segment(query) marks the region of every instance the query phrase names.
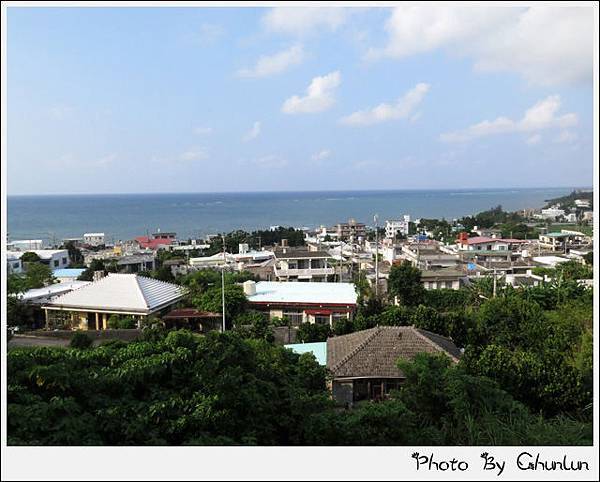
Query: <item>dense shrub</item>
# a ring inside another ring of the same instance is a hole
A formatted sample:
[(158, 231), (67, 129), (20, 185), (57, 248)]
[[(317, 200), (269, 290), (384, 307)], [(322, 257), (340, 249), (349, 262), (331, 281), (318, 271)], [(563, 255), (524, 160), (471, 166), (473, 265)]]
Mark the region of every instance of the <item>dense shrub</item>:
[(76, 349), (86, 349), (91, 347), (93, 343), (93, 339), (85, 333), (77, 331), (79, 332), (75, 332), (71, 338), (69, 346)]

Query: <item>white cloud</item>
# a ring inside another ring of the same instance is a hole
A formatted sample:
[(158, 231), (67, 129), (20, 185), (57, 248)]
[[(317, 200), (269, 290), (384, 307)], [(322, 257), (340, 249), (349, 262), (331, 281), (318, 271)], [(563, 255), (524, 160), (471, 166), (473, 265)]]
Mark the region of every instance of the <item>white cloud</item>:
[(422, 101), (429, 89), (429, 85), (424, 83), (419, 83), (393, 104), (382, 103), (372, 109), (357, 111), (349, 115), (342, 118), (340, 122), (347, 125), (353, 125), (358, 126), (375, 124), (387, 121), (401, 119), (409, 117)]
[(311, 156), (311, 160), (317, 162), (322, 161), (330, 157), (332, 153), (331, 150), (327, 149), (322, 149), (321, 151), (317, 152)]
[(341, 8), (295, 7), (278, 7), (270, 9), (263, 17), (262, 22), (264, 26), (268, 31), (285, 34), (298, 36), (324, 30), (333, 32), (345, 22), (347, 17), (347, 9)]
[(113, 164), (113, 162), (117, 159), (117, 155), (115, 153), (111, 153), (113, 154), (110, 154), (95, 160), (90, 163), (90, 165), (100, 167), (104, 167)]
[(194, 133), (198, 135), (207, 135), (212, 133), (213, 131), (214, 130), (210, 127), (204, 126), (199, 126), (194, 129)]
[(542, 136), (539, 134), (535, 134), (526, 139), (526, 143), (529, 145), (535, 145), (539, 144), (542, 139)]
[(352, 168), (356, 170), (366, 170), (374, 168), (378, 166), (379, 162), (372, 160), (364, 160), (360, 161), (357, 161), (352, 164)]
[(276, 155), (268, 155), (257, 159), (253, 162), (257, 167), (261, 168), (270, 169), (274, 169), (286, 167), (288, 163), (287, 159), (280, 157)]
[(387, 46), (369, 49), (366, 58), (374, 60), (384, 57), (401, 58), (438, 49), (444, 49), (452, 53), (473, 57), (477, 71), (515, 71), (532, 84), (550, 85), (588, 82), (592, 81), (594, 12), (592, 8), (555, 6), (511, 7), (435, 6), (401, 6), (394, 9), (385, 27), (389, 35)]
[(189, 162), (198, 161), (206, 159), (208, 155), (205, 149), (200, 147), (193, 147), (182, 153), (178, 158), (177, 161), (184, 162)]
[(249, 69), (242, 69), (237, 72), (237, 76), (249, 78), (258, 78), (270, 76), (282, 73), (292, 66), (300, 64), (304, 59), (305, 55), (302, 45), (295, 45), (272, 55), (264, 55), (260, 56), (255, 65)]
[(251, 129), (243, 136), (242, 140), (245, 142), (251, 141), (259, 136), (261, 132), (261, 122), (257, 121), (255, 121)]
[(505, 117), (499, 117), (492, 121), (486, 120), (473, 125), (465, 129), (442, 134), (440, 137), (442, 141), (451, 142), (460, 142), (469, 141), (478, 138), (497, 134), (518, 132), (531, 133), (542, 130), (552, 128), (560, 128), (564, 129), (576, 125), (578, 121), (577, 115), (573, 113), (569, 113), (558, 116), (556, 115), (561, 103), (559, 95), (552, 95), (534, 105), (525, 112), (522, 119), (516, 121)]
[(323, 76), (313, 78), (306, 91), (307, 96), (301, 97), (295, 95), (287, 99), (282, 106), (282, 112), (289, 114), (321, 112), (330, 108), (335, 102), (334, 92), (341, 82), (341, 76), (339, 71), (335, 71)]

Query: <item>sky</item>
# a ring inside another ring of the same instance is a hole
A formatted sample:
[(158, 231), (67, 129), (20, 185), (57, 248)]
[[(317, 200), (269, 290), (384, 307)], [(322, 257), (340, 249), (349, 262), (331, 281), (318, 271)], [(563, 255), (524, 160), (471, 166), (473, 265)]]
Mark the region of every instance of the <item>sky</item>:
[(407, 6), (382, 8), (8, 8), (7, 21), (7, 192), (11, 194), (270, 191), (586, 186), (593, 184), (593, 79), (594, 13), (591, 7), (541, 6), (537, 7)]

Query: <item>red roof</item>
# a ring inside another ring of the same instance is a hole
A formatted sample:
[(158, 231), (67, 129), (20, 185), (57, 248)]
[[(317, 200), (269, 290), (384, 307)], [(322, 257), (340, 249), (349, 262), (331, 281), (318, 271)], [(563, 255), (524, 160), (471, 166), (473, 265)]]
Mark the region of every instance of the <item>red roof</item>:
[(135, 238), (135, 241), (143, 248), (157, 249), (160, 245), (171, 245), (174, 240), (170, 238), (168, 239), (159, 239), (153, 238), (146, 236), (140, 236)]
[(495, 242), (512, 243), (526, 243), (526, 240), (514, 239), (509, 239), (495, 238), (483, 236), (477, 236), (465, 239), (458, 239), (462, 244), (466, 243), (470, 245), (475, 244), (491, 243)]

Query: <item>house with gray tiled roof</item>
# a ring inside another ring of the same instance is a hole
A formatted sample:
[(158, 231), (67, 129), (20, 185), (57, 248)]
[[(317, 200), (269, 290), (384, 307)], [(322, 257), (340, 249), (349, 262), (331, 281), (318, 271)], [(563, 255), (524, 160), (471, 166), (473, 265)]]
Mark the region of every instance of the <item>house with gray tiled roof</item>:
[(327, 367), (332, 375), (332, 394), (337, 403), (350, 405), (361, 400), (376, 400), (385, 398), (390, 391), (398, 388), (405, 377), (397, 363), (399, 359), (411, 360), (419, 353), (445, 353), (453, 362), (457, 362), (462, 353), (450, 339), (415, 327), (381, 326), (342, 336), (333, 337), (327, 340)]

